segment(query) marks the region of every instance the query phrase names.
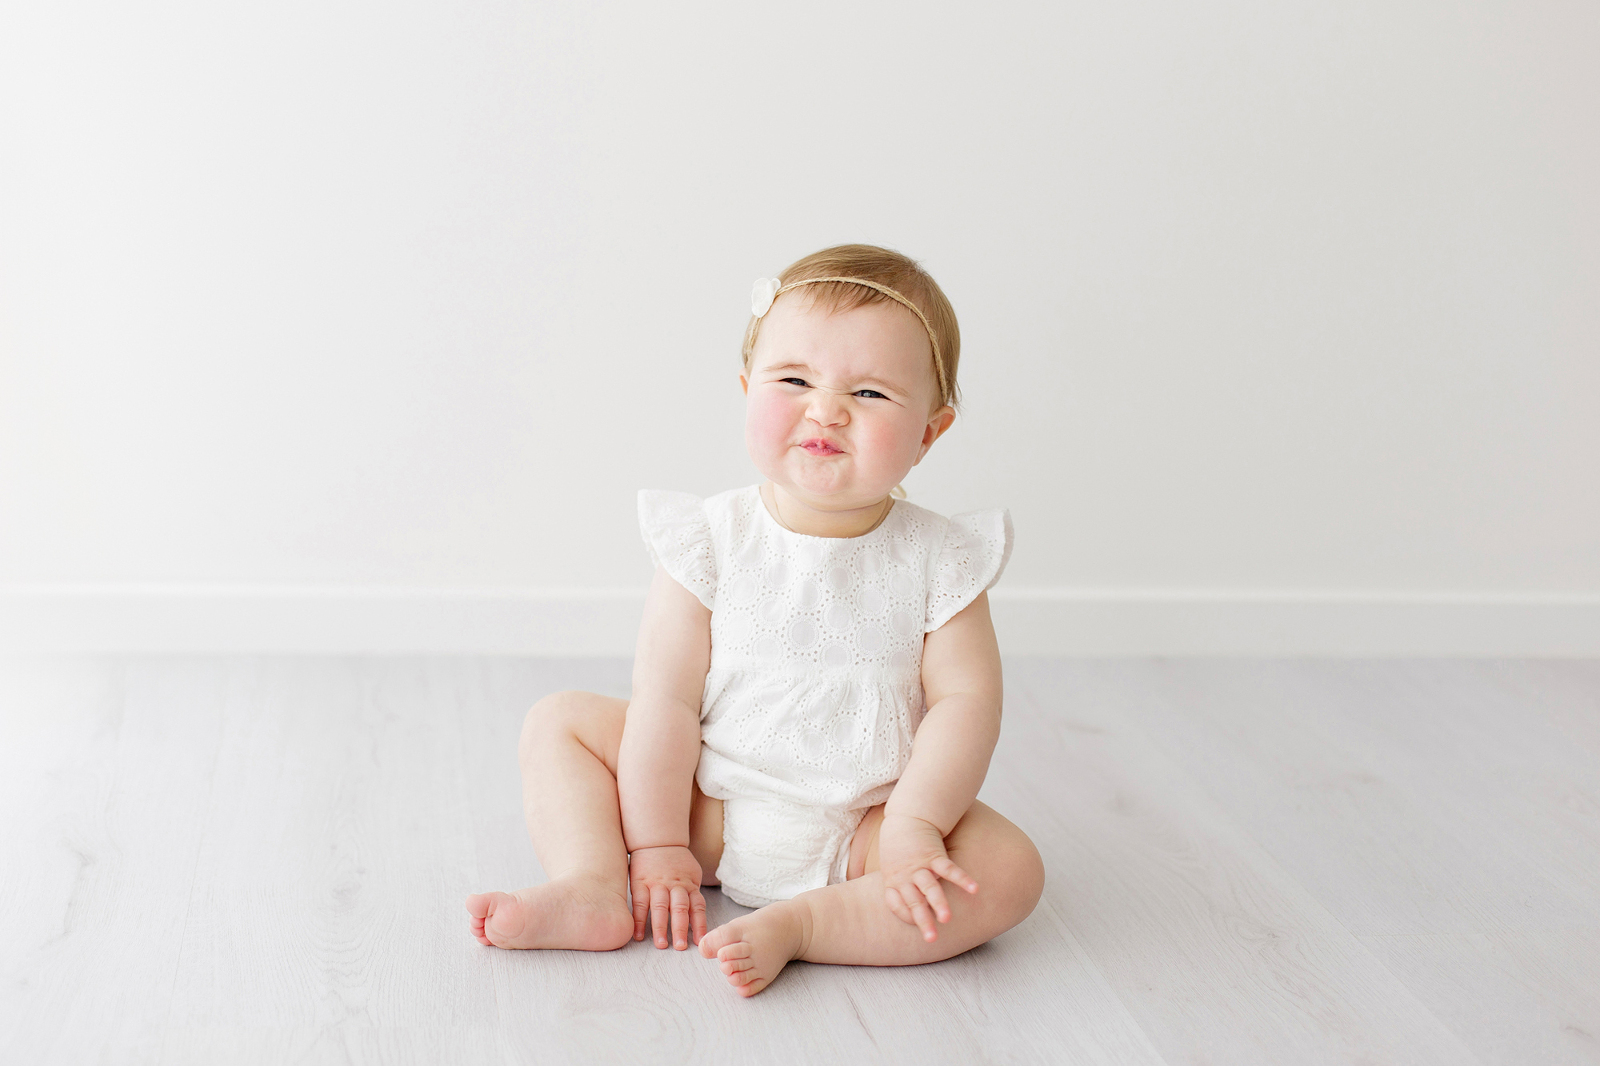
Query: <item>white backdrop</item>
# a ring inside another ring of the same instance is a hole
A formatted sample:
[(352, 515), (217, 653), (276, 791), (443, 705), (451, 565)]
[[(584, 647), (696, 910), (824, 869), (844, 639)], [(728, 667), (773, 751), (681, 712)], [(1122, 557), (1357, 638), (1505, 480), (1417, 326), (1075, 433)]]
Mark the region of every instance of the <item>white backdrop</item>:
[(1600, 137), (1600, 21), (1589, 3), (1189, 3), (636, 5), (381, 3), (119, 5), (101, 1), (9, 9), (0, 32), (0, 635), (16, 646), (625, 651), (648, 570), (633, 511), (640, 486), (710, 493), (757, 479), (742, 446), (737, 354), (751, 279), (832, 242), (881, 242), (922, 259), (963, 319), (965, 414), (906, 483), (913, 500), (943, 512), (1007, 504), (1019, 538), (998, 602), (1003, 636), (1018, 651), (1600, 652)]

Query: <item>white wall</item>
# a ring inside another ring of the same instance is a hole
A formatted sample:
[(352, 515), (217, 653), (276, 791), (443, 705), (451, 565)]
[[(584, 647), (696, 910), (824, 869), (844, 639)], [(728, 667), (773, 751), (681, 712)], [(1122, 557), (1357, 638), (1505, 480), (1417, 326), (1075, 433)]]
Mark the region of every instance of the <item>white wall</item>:
[[(1600, 21), (1589, 3), (1113, 4), (695, 5), (441, 4), (120, 5), (13, 5), (0, 35), (0, 599), (10, 640), (121, 645), (568, 648), (537, 629), (564, 610), (547, 590), (612, 590), (613, 615), (580, 650), (627, 650), (632, 595), (649, 577), (632, 510), (640, 486), (711, 492), (756, 480), (742, 447), (737, 352), (751, 279), (831, 242), (869, 240), (915, 254), (938, 276), (963, 319), (965, 416), (906, 482), (914, 500), (942, 511), (1010, 505), (1019, 539), (1005, 582), (1015, 646), (1033, 650), (1600, 651), (1600, 138)], [(380, 621), (402, 600), (427, 632), (385, 638)], [(307, 636), (332, 602), (355, 612), (331, 636)], [(1421, 637), (1413, 612), (1443, 605), (1444, 629)], [(540, 622), (471, 613), (487, 596)], [(273, 597), (288, 613), (270, 634), (257, 607)], [(433, 606), (447, 601), (475, 620), (443, 627)], [(1254, 603), (1265, 637), (1227, 620)], [(1134, 612), (1112, 640), (1105, 611)], [(1285, 610), (1321, 617), (1295, 630)]]

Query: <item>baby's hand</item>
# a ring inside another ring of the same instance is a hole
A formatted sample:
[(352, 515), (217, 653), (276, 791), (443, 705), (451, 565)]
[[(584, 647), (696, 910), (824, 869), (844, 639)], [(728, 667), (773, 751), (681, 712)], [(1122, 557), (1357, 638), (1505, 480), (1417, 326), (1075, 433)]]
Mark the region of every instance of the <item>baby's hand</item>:
[(930, 823), (910, 816), (885, 814), (879, 834), (879, 859), (889, 908), (901, 920), (919, 927), (926, 941), (934, 941), (937, 936), (933, 918), (945, 924), (952, 917), (939, 878), (948, 879), (970, 893), (977, 892), (977, 883), (948, 857), (940, 830)]
[(634, 940), (644, 940), (647, 913), (654, 933), (655, 946), (667, 948), (670, 925), (673, 946), (678, 950), (686, 950), (691, 936), (696, 944), (707, 932), (706, 905), (700, 889), (702, 870), (689, 848), (680, 846), (662, 846), (637, 849), (631, 853), (629, 873), (635, 927)]

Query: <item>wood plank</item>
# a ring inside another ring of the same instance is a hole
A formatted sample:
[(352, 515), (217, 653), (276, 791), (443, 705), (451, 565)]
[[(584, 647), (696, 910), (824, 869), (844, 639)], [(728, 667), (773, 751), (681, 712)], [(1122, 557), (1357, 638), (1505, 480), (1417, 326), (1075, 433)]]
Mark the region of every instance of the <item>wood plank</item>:
[(1064, 888), (1064, 912), (1076, 936), (1167, 1062), (1296, 1063), (1365, 1061), (1457, 1064), (1474, 1061), (1471, 1052), (1169, 756), (1139, 727), (1125, 706), (1140, 699), (1138, 669), (1109, 673), (1095, 665), (1040, 660), (1008, 667), (1007, 745), (1021, 745), (1027, 757), (1009, 758), (1005, 772), (1018, 776), (1013, 793), (1028, 804), (1018, 822), (1033, 833), (1046, 857), (1052, 883)]
[(1506, 662), (1485, 662), (1477, 666), (1495, 681), (1518, 697), (1519, 705), (1535, 710), (1559, 730), (1569, 742), (1600, 758), (1600, 660), (1522, 660)]
[[(1594, 920), (1596, 893), (1572, 880), (1541, 828), (1507, 821), (1504, 808), (1512, 781), (1487, 767), (1483, 740), (1469, 737), (1470, 709), (1458, 694), (1429, 691), (1416, 663), (1167, 662), (1147, 669), (1107, 662), (1079, 674), (1092, 691), (1114, 691), (1121, 707), (1350, 930), (1358, 934), (1504, 931), (1583, 926)], [(1551, 759), (1559, 760), (1553, 735), (1541, 738)], [(1475, 668), (1465, 662), (1454, 667), (1464, 675)]]
[(1557, 1066), (1600, 1063), (1600, 930), (1566, 930), (1510, 933), (1362, 937), (1362, 942), (1427, 1003), (1434, 1014), (1462, 1037), (1483, 1062), (1513, 1066), (1532, 1062)]
[(1578, 946), (1593, 943), (1600, 921), (1595, 899), (1595, 755), (1562, 732), (1586, 721), (1576, 711), (1597, 705), (1589, 685), (1600, 677), (1561, 663), (1555, 701), (1546, 663), (1183, 663), (1152, 668), (1104, 663), (1094, 670), (1096, 691), (1122, 692), (1120, 705), (1291, 873), (1348, 926), (1441, 1019), (1488, 1062), (1590, 1061), (1586, 1033), (1595, 1033), (1596, 962)]
[[(482, 948), (466, 934), (465, 894), (542, 878), (522, 825), (514, 745), (524, 710), (543, 693), (570, 686), (627, 695), (627, 662), (493, 658), (299, 659), (295, 658), (15, 660), (0, 665), (0, 799), (14, 815), (0, 824), (0, 1022), (27, 1060), (560, 1062), (781, 1060), (1191, 1062), (1582, 1061), (1596, 1018), (1595, 798), (1600, 792), (1595, 664), (1008, 662), (1008, 716), (983, 797), (1036, 837), (1051, 877), (1035, 916), (992, 944), (937, 966), (884, 970), (796, 965), (763, 996), (740, 1000), (701, 958), (636, 944), (615, 953), (514, 953)], [(716, 918), (743, 912), (711, 892)]]
[(1578, 912), (1570, 923), (1580, 928), (1600, 925), (1600, 757), (1569, 740), (1546, 716), (1541, 700), (1524, 686), (1504, 683), (1517, 664), (1428, 661), (1338, 666), (1341, 686), (1356, 678), (1362, 683), (1357, 694), (1336, 696), (1330, 709), (1353, 742), (1391, 755), (1389, 765), (1403, 769), (1440, 817), (1469, 827), (1471, 834), (1502, 861), (1514, 864), (1508, 883), (1545, 899), (1546, 884)]
[(1350, 929), (1357, 934), (1522, 931), (1593, 926), (1600, 911), (1600, 762), (1569, 743), (1526, 703), (1506, 698), (1490, 671), (1476, 663), (1211, 663), (1173, 663), (1147, 675), (1146, 697), (1128, 706), (1138, 718), (1234, 815)]
[(156, 1060), (191, 909), (206, 804), (213, 787), (221, 727), (212, 712), (227, 684), (225, 673), (208, 663), (106, 658), (64, 658), (0, 663), (0, 781), (7, 815), (0, 827), (0, 1031), (6, 1032), (8, 1059), (19, 1062), (93, 1061), (113, 1047), (121, 1060)]
[(424, 660), (247, 659), (232, 661), (233, 697), (222, 710), (226, 724), (205, 842), (197, 863), (194, 911), (186, 931), (170, 1022), (175, 1028), (406, 1028), (422, 1017), (442, 1029), (493, 1022), (493, 1000), (472, 984), (471, 962), (452, 950), (455, 940), (439, 919), (460, 902), (455, 892), (472, 861), (454, 725), (438, 708), (448, 682)]

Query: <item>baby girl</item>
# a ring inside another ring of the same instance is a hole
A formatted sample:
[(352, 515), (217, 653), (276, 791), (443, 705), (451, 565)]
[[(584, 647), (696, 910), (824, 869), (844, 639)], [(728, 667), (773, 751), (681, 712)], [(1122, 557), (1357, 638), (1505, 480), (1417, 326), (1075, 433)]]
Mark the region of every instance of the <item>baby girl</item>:
[[(742, 996), (758, 994), (793, 959), (835, 964), (904, 965), (943, 960), (986, 942), (1027, 917), (1043, 890), (1039, 853), (1020, 829), (976, 798), (1000, 731), (1002, 666), (985, 593), (1005, 567), (1013, 539), (1007, 511), (977, 511), (946, 518), (906, 501), (898, 483), (953, 423), (960, 338), (954, 312), (938, 285), (914, 261), (885, 249), (851, 244), (823, 250), (756, 284), (739, 381), (747, 397), (746, 446), (765, 483), (701, 499), (679, 492), (640, 492), (640, 522), (655, 567), (637, 643), (630, 701), (570, 690), (542, 698), (528, 713), (519, 745), (526, 820), (548, 882), (512, 893), (478, 894), (465, 901), (478, 940), (501, 947), (612, 950), (652, 930), (656, 948), (698, 946)], [(703, 885), (756, 910), (708, 932)]]

